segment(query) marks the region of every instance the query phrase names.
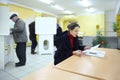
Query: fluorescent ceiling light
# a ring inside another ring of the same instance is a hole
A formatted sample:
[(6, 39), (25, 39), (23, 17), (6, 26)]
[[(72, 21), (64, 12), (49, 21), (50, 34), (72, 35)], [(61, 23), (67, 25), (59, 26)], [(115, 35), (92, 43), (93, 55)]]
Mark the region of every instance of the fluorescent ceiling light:
[(43, 11), (37, 9), (33, 9), (33, 11), (40, 13)]
[(87, 8), (87, 11), (90, 12), (94, 12), (96, 10), (93, 8)]
[(80, 0), (80, 4), (85, 7), (89, 7), (91, 4), (91, 3), (85, 0)]
[(40, 1), (47, 4), (50, 4), (54, 1), (50, 0), (38, 0)]
[(72, 12), (67, 10), (65, 10), (64, 13), (68, 14), (72, 14)]
[(65, 9), (58, 5), (53, 5), (50, 7), (52, 7), (58, 10), (63, 10)]

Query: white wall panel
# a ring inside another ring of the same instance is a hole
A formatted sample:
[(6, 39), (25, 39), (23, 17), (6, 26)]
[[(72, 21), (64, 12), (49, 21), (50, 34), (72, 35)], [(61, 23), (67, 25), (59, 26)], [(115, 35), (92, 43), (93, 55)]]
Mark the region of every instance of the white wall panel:
[(1, 6), (0, 9), (0, 35), (9, 35), (10, 31), (10, 21), (9, 17), (10, 11), (9, 13), (9, 8), (5, 6)]

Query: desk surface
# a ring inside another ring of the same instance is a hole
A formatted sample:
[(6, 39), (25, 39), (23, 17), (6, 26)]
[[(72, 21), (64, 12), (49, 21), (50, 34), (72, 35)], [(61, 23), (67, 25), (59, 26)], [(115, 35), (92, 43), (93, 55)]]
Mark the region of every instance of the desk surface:
[(55, 66), (56, 68), (70, 72), (71, 72), (82, 75), (88, 76), (94, 78), (109, 80), (120, 80), (120, 50), (112, 49), (108, 49), (100, 48), (97, 50), (101, 50), (106, 52), (106, 54), (104, 58), (101, 58), (89, 56), (81, 55), (83, 56), (76, 56), (74, 55), (67, 59)]
[(53, 67), (53, 66), (50, 66), (46, 67), (35, 72), (34, 72), (31, 74), (27, 76), (20, 80), (97, 80), (99, 79), (95, 79), (80, 75), (79, 75), (65, 71), (60, 70)]

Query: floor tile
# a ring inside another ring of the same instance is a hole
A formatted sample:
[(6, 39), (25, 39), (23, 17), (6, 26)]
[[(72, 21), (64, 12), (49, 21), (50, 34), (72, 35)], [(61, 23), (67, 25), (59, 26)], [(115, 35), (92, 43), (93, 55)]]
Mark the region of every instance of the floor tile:
[(10, 62), (5, 65), (5, 69), (4, 70), (0, 70), (0, 80), (19, 80), (24, 77), (32, 73), (33, 72), (38, 70), (42, 68), (48, 64), (52, 62), (53, 62), (53, 54), (49, 54), (45, 55), (38, 54), (32, 55), (30, 52), (30, 47), (27, 47), (27, 54), (26, 52), (27, 56), (27, 61), (25, 66), (17, 67), (15, 67), (15, 62), (19, 62), (18, 61), (16, 54), (15, 54), (14, 58), (14, 62)]

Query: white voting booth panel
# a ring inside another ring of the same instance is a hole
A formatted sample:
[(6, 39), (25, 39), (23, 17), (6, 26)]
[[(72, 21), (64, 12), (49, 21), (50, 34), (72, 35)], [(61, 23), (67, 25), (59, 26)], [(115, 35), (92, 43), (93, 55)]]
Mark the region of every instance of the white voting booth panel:
[(4, 54), (3, 52), (4, 56), (4, 65), (5, 65), (9, 62), (14, 62), (14, 47), (13, 43), (14, 45), (13, 36), (11, 35), (6, 35), (8, 36), (4, 36)]
[(56, 18), (46, 17), (37, 17), (35, 20), (35, 29), (36, 27), (35, 31), (36, 29), (36, 34), (56, 34), (56, 24), (57, 26)]
[(10, 29), (10, 25), (9, 27), (10, 21), (9, 16), (10, 12), (9, 14), (9, 8), (5, 6), (6, 7), (2, 7), (1, 5), (0, 10), (0, 35), (9, 35)]
[(56, 34), (56, 27), (57, 23), (56, 18), (44, 17), (37, 17), (35, 20), (35, 26), (36, 34), (38, 34), (39, 38), (38, 46), (40, 46), (38, 48), (40, 49), (38, 49), (40, 54), (46, 53), (44, 54), (49, 53), (53, 53), (54, 51), (54, 50), (53, 35)]
[(4, 69), (5, 64), (7, 64), (9, 62), (13, 61), (13, 55), (14, 57), (13, 52), (13, 41), (12, 43), (13, 39), (12, 41), (12, 36), (8, 34), (10, 34), (10, 21), (9, 16), (10, 12), (8, 11), (10, 11), (9, 7), (5, 6), (0, 6), (0, 69)]
[(53, 53), (54, 50), (53, 45), (54, 47), (53, 42), (53, 35), (49, 34), (51, 35), (40, 35), (39, 38), (39, 42), (37, 42), (41, 45), (38, 45), (39, 51), (40, 54), (46, 53), (44, 54)]

